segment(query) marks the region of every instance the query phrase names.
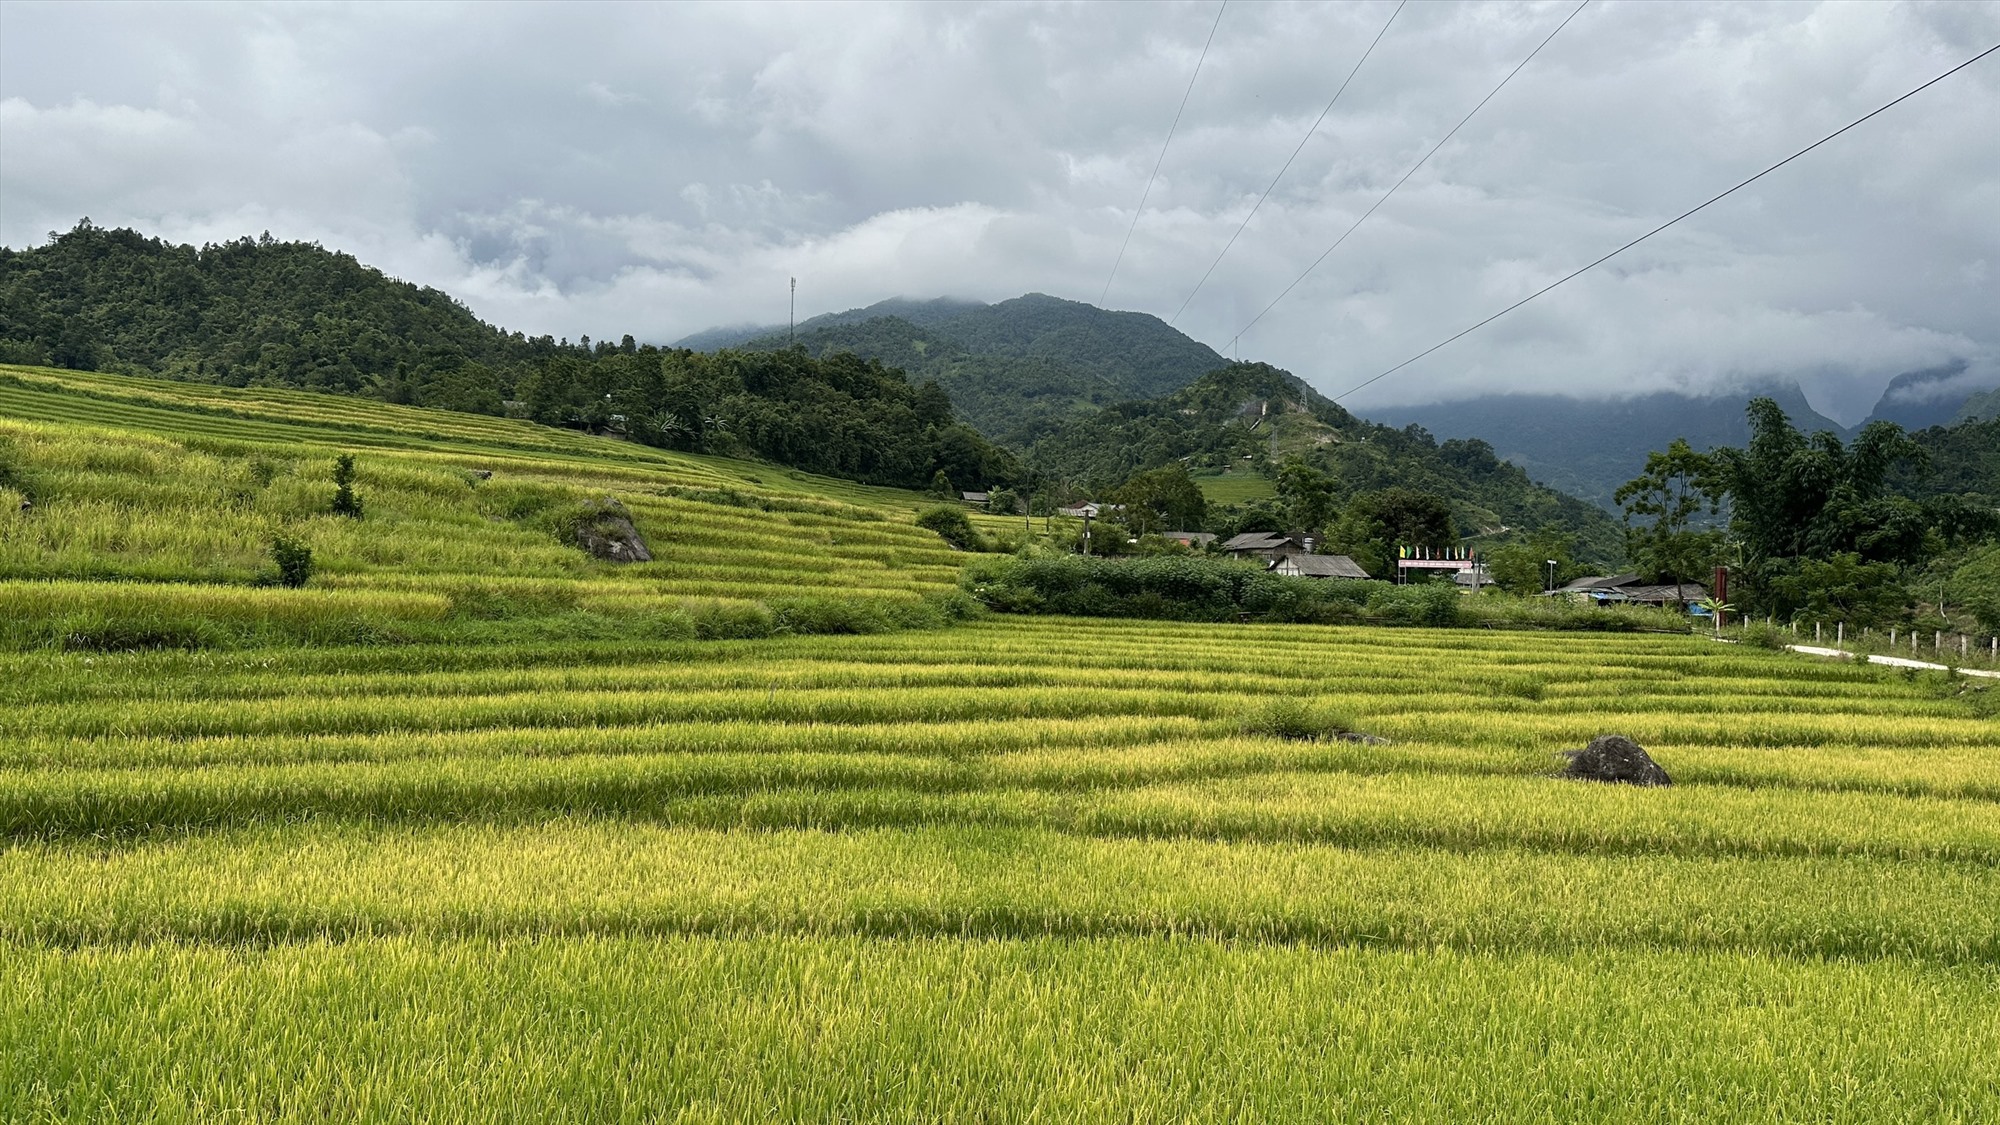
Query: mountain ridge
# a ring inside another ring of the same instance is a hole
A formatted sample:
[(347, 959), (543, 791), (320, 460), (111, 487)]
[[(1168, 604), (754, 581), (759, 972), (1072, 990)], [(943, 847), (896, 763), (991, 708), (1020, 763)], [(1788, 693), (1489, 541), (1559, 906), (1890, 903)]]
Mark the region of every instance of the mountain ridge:
[(1374, 412), (1375, 419), (1396, 427), (1418, 426), (1440, 438), (1478, 438), (1489, 442), (1498, 457), (1520, 466), (1538, 481), (1611, 511), (1615, 489), (1641, 472), (1647, 454), (1683, 437), (1699, 450), (1745, 443), (1750, 432), (1744, 411), (1751, 397), (1772, 396), (1795, 422), (1808, 431), (1824, 429), (1845, 437), (1848, 429), (1814, 411), (1795, 382), (1772, 382), (1736, 393), (1698, 396), (1666, 391), (1622, 399), (1589, 400), (1552, 395), (1496, 395), (1423, 406), (1394, 408)]

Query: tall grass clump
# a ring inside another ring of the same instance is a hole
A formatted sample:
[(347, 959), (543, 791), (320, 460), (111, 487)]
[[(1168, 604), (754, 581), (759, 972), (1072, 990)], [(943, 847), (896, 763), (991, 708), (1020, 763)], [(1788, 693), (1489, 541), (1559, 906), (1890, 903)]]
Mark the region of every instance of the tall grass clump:
[(1277, 699), (1247, 714), (1239, 725), (1240, 732), (1250, 736), (1275, 738), (1294, 741), (1321, 741), (1356, 732), (1355, 723), (1350, 716), (1296, 699)]

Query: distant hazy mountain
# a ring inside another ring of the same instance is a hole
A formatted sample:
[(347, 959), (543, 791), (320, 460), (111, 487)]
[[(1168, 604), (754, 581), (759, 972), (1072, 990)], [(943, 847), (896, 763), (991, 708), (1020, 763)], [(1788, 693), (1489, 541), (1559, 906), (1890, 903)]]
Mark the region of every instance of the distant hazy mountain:
[(1961, 359), (1938, 367), (1899, 374), (1888, 384), (1876, 406), (1865, 421), (1888, 420), (1912, 431), (1951, 424), (1972, 395), (1982, 393), (1969, 385), (1961, 378), (1970, 364)]
[(1376, 420), (1395, 426), (1419, 425), (1440, 439), (1478, 437), (1493, 445), (1496, 455), (1523, 468), (1534, 480), (1611, 509), (1615, 489), (1641, 472), (1648, 452), (1664, 448), (1678, 436), (1700, 449), (1746, 443), (1749, 434), (1744, 409), (1749, 399), (1761, 394), (1774, 398), (1802, 431), (1830, 430), (1845, 435), (1845, 428), (1813, 411), (1796, 384), (1776, 384), (1731, 395), (1693, 396), (1665, 392), (1618, 400), (1582, 400), (1558, 396), (1506, 395), (1372, 412)]
[(1996, 389), (1977, 393), (1966, 400), (1952, 420), (1953, 426), (1968, 422), (1992, 420), (2000, 417), (2000, 387)]
[(929, 300), (894, 299), (858, 309), (814, 317), (800, 324), (795, 335), (780, 327), (747, 334), (745, 329), (714, 329), (680, 341), (685, 347), (775, 349), (795, 342), (816, 356), (846, 351), (904, 369), (914, 379), (935, 379), (950, 397), (959, 416), (995, 439), (1026, 446), (1060, 423), (1113, 402), (1154, 398), (1174, 391), (1227, 363), (1219, 354), (1148, 314), (1110, 311), (1041, 294), (1031, 294), (990, 305), (948, 298)]
[(745, 324), (710, 328), (692, 334), (674, 342), (673, 346), (700, 352), (711, 352), (732, 347), (738, 347), (747, 342), (773, 333), (782, 334), (788, 329), (786, 325), (766, 325)]

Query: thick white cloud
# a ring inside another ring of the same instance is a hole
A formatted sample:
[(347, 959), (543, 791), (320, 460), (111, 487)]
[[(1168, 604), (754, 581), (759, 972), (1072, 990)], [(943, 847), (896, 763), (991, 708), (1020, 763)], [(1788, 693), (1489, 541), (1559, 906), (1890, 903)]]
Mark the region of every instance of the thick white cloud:
[[(1031, 290), (1096, 301), (1216, 10), (1211, 4), (97, 6), (11, 3), (0, 18), (0, 242), (26, 247), (84, 216), (196, 243), (264, 231), (336, 245), (396, 275), (458, 293), (485, 318), (533, 333), (672, 339), (710, 324), (783, 319), (788, 276), (800, 278), (802, 316), (897, 295), (1002, 298)], [(1594, 3), (1390, 201), (1240, 340), (1237, 352), (1283, 365), (1338, 394), (2000, 39), (2000, 7), (1989, 5), (1677, 5)], [(1995, 55), (1623, 257), (1357, 395), (1357, 406), (1511, 389), (1607, 395), (1795, 376), (1829, 413), (1854, 419), (1896, 372), (1965, 362), (1968, 384), (2000, 382), (2000, 57)], [(1410, 5), (1177, 325), (1221, 349), (1570, 11), (1568, 3)], [(1387, 1), (1351, 5), (1231, 4), (1114, 283), (1108, 303), (1171, 317), (1390, 12)]]

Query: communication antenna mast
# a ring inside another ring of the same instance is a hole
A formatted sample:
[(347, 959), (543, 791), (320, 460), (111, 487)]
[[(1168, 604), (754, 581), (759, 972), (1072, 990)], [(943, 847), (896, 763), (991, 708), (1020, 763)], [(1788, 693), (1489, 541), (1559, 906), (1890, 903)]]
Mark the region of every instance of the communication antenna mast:
[(790, 309), (788, 331), (788, 345), (795, 344), (796, 316), (796, 277), (790, 277)]

